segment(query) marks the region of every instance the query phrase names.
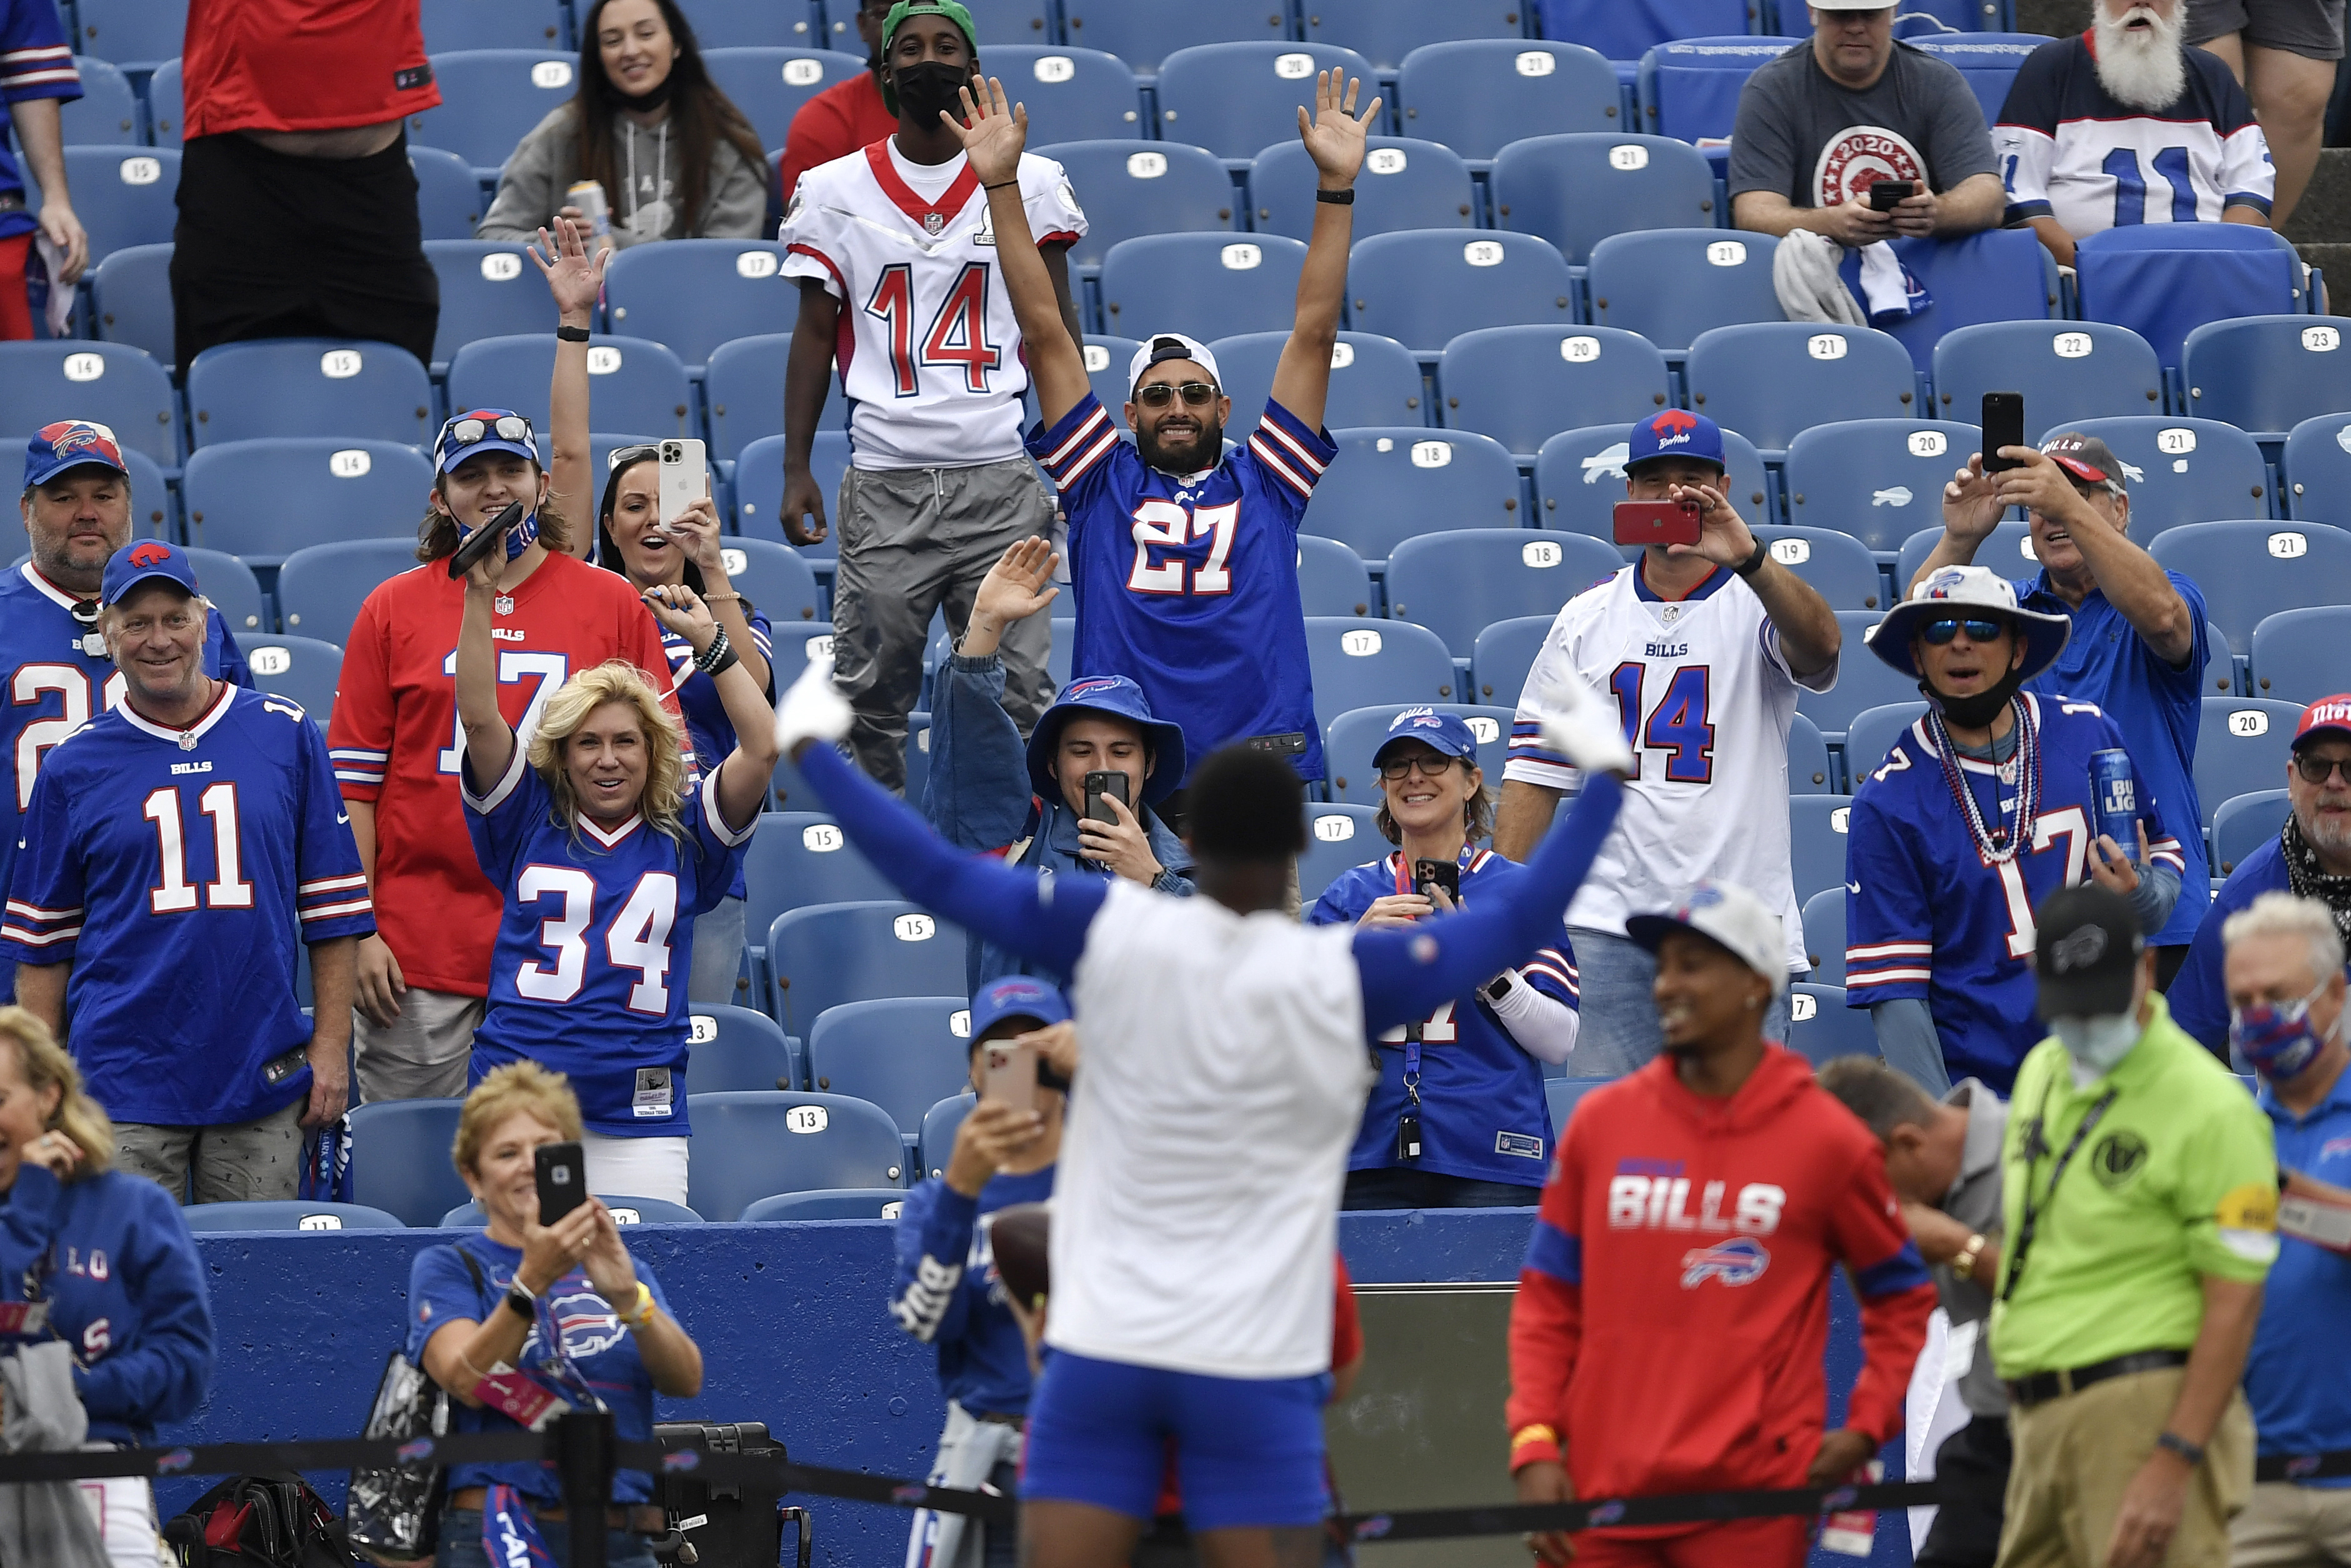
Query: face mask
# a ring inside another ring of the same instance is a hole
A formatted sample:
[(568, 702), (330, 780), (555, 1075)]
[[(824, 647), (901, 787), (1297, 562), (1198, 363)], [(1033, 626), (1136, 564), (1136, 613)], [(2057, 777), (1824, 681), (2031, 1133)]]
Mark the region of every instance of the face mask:
[(2231, 1009), (2230, 1044), (2262, 1077), (2273, 1082), (2294, 1078), (2305, 1069), (2325, 1043), (2309, 1021), (2309, 1010), (2324, 985), (2304, 997), (2283, 1004), (2263, 1003), (2241, 1009)]
[(2021, 674), (2012, 668), (2001, 681), (1979, 693), (1966, 696), (1949, 696), (1936, 692), (1923, 680), (1918, 688), (1930, 705), (1940, 710), (1947, 723), (1969, 729), (1987, 728), (2012, 699), (2023, 682)]
[(892, 80), (901, 114), (912, 113), (915, 124), (927, 129), (937, 125), (940, 113), (959, 111), (959, 90), (969, 84), (970, 75), (964, 68), (940, 61), (926, 61), (896, 69)]
[(615, 95), (631, 110), (646, 112), (664, 107), (669, 99), (675, 79), (674, 68), (655, 88), (633, 97), (620, 92), (615, 87)]
[(2061, 1017), (2050, 1020), (2052, 1030), (2075, 1062), (2101, 1075), (2112, 1070), (2128, 1054), (2142, 1032), (2136, 1017), (2125, 1014), (2091, 1017)]
[[(533, 510), (523, 517), (507, 535), (505, 540), (506, 558), (510, 562), (517, 559), (538, 538), (539, 526), (537, 512)], [(461, 541), (476, 530), (459, 524)]]

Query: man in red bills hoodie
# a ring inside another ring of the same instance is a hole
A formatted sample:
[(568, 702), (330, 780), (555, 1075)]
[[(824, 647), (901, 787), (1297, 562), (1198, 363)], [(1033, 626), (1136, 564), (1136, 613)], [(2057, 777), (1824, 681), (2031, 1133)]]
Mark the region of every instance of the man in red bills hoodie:
[[(1786, 978), (1781, 919), (1744, 888), (1701, 883), (1673, 913), (1633, 917), (1627, 934), (1658, 956), (1655, 994), (1667, 1049), (1655, 1061), (1578, 1103), (1544, 1194), (1511, 1321), (1510, 1464), (1522, 1503), (1800, 1485), (1845, 1480), (1902, 1427), (1905, 1392), (1938, 1298), (1887, 1184), (1880, 1146), (1862, 1124), (1816, 1085), (1805, 1059), (1762, 1039), (1760, 1021)], [(1783, 1518), (1583, 1531), (1532, 1538), (1539, 1558), (1584, 1568), (1796, 1568), (1805, 1560), (1811, 1520)], [(1865, 1364), (1851, 1393), (1844, 1427), (1823, 1434), (1830, 1270), (1847, 1268), (1861, 1307)]]

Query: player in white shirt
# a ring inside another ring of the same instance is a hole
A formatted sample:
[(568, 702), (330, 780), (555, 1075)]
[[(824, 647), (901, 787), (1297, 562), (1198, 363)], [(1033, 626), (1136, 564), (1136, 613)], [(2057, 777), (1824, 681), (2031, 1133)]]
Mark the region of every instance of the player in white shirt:
[[(1830, 690), (1837, 673), (1842, 634), (1823, 596), (1771, 557), (1724, 496), (1721, 432), (1704, 416), (1670, 408), (1633, 427), (1625, 469), (1632, 500), (1698, 500), (1706, 510), (1697, 547), (1649, 545), (1638, 562), (1573, 599), (1561, 611), (1531, 671), (1513, 733), (1493, 842), (1498, 853), (1520, 860), (1550, 823), (1560, 797), (1579, 788), (1579, 771), (1545, 742), (1537, 699), (1557, 684), (1575, 680), (1612, 696), (1638, 764), (1614, 831), (1566, 915), (1580, 970), (1581, 1034), (1575, 1061), (1582, 1075), (1618, 1077), (1652, 1061), (1663, 1043), (1653, 992), (1655, 959), (1626, 936), (1627, 915), (1676, 904), (1690, 886), (1708, 879), (1746, 886), (1783, 915), (1791, 973), (1809, 971), (1791, 862), (1786, 745), (1798, 689)], [(1766, 1037), (1785, 1039), (1788, 1005), (1782, 989), (1766, 1018)]]
[[(850, 739), (861, 768), (890, 789), (903, 786), (906, 716), (917, 700), (931, 616), (943, 610), (951, 634), (960, 637), (979, 582), (1008, 546), (1030, 534), (1053, 537), (1055, 504), (1022, 450), (1023, 396), (1030, 382), (988, 215), (988, 198), (946, 119), (978, 64), (970, 14), (955, 0), (902, 0), (884, 20), (883, 93), (901, 120), (894, 135), (807, 172), (791, 195), (778, 238), (789, 247), (782, 276), (798, 281), (801, 296), (787, 375), (784, 534), (796, 546), (827, 538), (825, 501), (808, 464), (837, 355), (849, 405), (852, 461), (839, 495), (841, 541), (833, 613), (839, 681), (857, 716)], [(1086, 233), (1086, 219), (1059, 164), (1024, 154), (1016, 178), (1072, 340), (1083, 341), (1068, 279), (1067, 248)], [(1050, 700), (1050, 621), (1040, 616), (1005, 631), (1006, 706), (1025, 734)]]

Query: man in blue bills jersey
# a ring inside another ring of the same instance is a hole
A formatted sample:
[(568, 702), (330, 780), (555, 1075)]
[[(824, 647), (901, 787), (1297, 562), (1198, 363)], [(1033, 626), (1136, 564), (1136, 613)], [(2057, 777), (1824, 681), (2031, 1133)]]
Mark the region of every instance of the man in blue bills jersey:
[(2048, 1032), (2036, 1009), (2034, 910), (2055, 890), (2092, 880), (2128, 897), (2146, 934), (2161, 930), (2179, 894), (2184, 862), (2179, 833), (2195, 830), (2130, 767), (2136, 845), (2100, 832), (2093, 755), (2126, 749), (2119, 730), (2096, 705), (2022, 689), (2057, 658), (2072, 629), (2067, 616), (2018, 609), (2012, 585), (1985, 568), (1960, 565), (1932, 572), (1868, 634), (1869, 650), (1891, 667), (1917, 678), (1928, 707), (1880, 761), (1852, 758), (1861, 776), (1852, 810), (1847, 857), (1846, 1003), (1869, 1008), (1886, 1061), (1938, 1095), (1957, 1078), (1974, 1076), (2006, 1096), (2024, 1057)]
[[(120, 446), (109, 426), (68, 419), (44, 425), (27, 444), (20, 514), (31, 544), (29, 559), (0, 577), (0, 677), (6, 679), (6, 700), (0, 703), (0, 778), (5, 778), (13, 813), (0, 834), (0, 893), (6, 887), (37, 771), (47, 751), (93, 715), (119, 703), (123, 686), (97, 629), (101, 573), (110, 557), (131, 540), (131, 486)], [(241, 685), (252, 683), (225, 617), (206, 617), (205, 673)], [(0, 965), (0, 1005), (14, 998), (14, 976)]]
[[(121, 701), (53, 746), (31, 793), (0, 931), (0, 960), (16, 964), (19, 1001), (69, 1041), (89, 1092), (115, 1118), (119, 1162), (178, 1191), (193, 1175), (196, 1202), (294, 1197), (303, 1129), (330, 1123), (344, 1111), (356, 943), (374, 929), (367, 887), (321, 735), (298, 705), (205, 674), (210, 615), (184, 550), (151, 538), (118, 549), (103, 569), (99, 626), (123, 681)], [(297, 1005), (297, 968), (308, 946), (316, 1001), (315, 1026)]]

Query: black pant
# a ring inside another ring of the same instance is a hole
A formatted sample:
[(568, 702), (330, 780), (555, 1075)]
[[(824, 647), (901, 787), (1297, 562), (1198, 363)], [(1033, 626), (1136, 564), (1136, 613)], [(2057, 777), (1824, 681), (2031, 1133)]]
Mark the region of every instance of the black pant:
[(1511, 1207), (1534, 1207), (1540, 1203), (1541, 1187), (1468, 1178), (1403, 1166), (1384, 1166), (1349, 1171), (1342, 1207), (1346, 1210), (1374, 1210)]
[(1935, 1460), (1936, 1478), (1948, 1495), (1915, 1562), (1915, 1568), (1992, 1568), (1998, 1551), (2011, 1458), (2011, 1438), (2005, 1416), (1978, 1416), (1945, 1439)]
[(429, 364), (439, 318), (438, 280), (422, 249), (417, 185), (403, 134), (383, 152), (356, 160), (287, 156), (235, 133), (198, 137), (184, 143), (171, 275), (177, 365), (183, 372), (199, 352), (217, 343), (266, 338), (316, 337), (371, 340), (392, 343)]

